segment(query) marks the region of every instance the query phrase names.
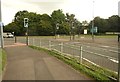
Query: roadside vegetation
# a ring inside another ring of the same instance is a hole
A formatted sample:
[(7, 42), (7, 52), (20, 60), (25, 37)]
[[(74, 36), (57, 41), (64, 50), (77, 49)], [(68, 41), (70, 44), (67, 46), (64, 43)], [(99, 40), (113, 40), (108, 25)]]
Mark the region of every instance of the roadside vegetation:
[[(21, 36), (21, 35), (25, 35), (27, 28), (24, 28), (24, 26), (23, 22), (24, 18), (28, 18), (30, 20), (28, 21), (29, 27), (29, 35), (34, 36), (52, 36), (56, 34), (65, 35), (70, 35), (74, 34), (75, 35), (84, 34), (84, 29), (87, 29), (87, 33), (90, 35), (93, 29), (94, 34), (99, 35), (109, 33), (111, 34), (112, 33), (120, 32), (120, 17), (117, 15), (113, 15), (106, 19), (99, 17), (95, 17), (94, 20), (94, 28), (92, 29), (91, 30), (92, 24), (93, 19), (89, 22), (85, 20), (83, 21), (77, 19), (75, 15), (76, 14), (65, 13), (60, 9), (57, 10), (53, 10), (55, 11), (51, 12), (51, 15), (45, 14), (47, 13), (42, 14), (38, 14), (34, 12), (29, 12), (25, 10), (16, 12), (16, 13), (12, 22), (4, 26), (3, 30), (5, 31), (3, 32), (15, 32), (14, 35)], [(97, 28), (95, 31), (95, 27)]]
[(0, 66), (0, 74), (1, 74), (5, 67), (7, 60), (7, 56), (4, 50), (0, 49), (0, 63), (1, 61)]
[(53, 56), (63, 61), (67, 64), (69, 65), (80, 72), (81, 72), (91, 77), (100, 82), (118, 82), (116, 81), (117, 79), (117, 74), (107, 69), (100, 67), (98, 67), (89, 63), (85, 61), (84, 62), (83, 64), (79, 64), (81, 63), (74, 58), (73, 57), (64, 55), (58, 52), (53, 50), (49, 50), (42, 48), (34, 46), (28, 46), (34, 49), (41, 50), (47, 52), (48, 54)]

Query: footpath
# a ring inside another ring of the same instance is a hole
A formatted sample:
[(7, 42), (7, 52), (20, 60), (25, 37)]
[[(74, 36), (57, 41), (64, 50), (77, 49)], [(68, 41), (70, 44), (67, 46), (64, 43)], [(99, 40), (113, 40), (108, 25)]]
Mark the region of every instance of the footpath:
[(5, 71), (4, 70), (3, 80), (92, 80), (91, 78), (86, 76), (86, 75), (83, 74), (78, 72), (69, 66), (67, 65), (63, 62), (54, 57), (47, 54), (46, 52), (42, 51), (35, 50), (29, 47), (24, 44), (18, 43), (11, 45), (7, 45), (6, 44), (5, 49), (7, 56), (7, 63)]

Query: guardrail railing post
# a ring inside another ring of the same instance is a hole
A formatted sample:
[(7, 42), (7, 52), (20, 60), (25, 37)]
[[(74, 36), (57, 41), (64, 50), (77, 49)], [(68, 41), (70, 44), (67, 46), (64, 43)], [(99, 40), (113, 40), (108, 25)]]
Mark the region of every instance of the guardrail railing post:
[(80, 64), (82, 64), (82, 50), (83, 50), (82, 46), (80, 46)]
[(17, 37), (15, 35), (14, 39), (15, 37), (15, 43), (17, 43)]
[(60, 52), (63, 53), (63, 42), (61, 42)]
[(34, 37), (32, 40), (32, 44), (34, 47)]
[(39, 47), (41, 47), (41, 38), (39, 41)]
[(29, 36), (28, 39), (28, 46), (30, 42)]
[(51, 41), (49, 41), (49, 48), (51, 51)]

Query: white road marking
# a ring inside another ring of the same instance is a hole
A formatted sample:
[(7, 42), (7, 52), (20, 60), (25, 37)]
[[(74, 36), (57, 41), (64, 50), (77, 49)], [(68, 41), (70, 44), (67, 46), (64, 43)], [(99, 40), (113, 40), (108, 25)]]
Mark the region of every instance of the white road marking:
[(103, 47), (111, 47), (109, 46), (100, 46)]
[[(96, 44), (99, 46), (102, 47), (111, 48), (118, 49), (118, 47), (108, 46)], [(96, 43), (84, 43), (78, 42), (81, 44), (94, 44)]]
[(111, 59), (118, 59), (113, 57), (103, 55), (98, 53), (93, 52), (85, 50), (82, 51), (93, 54), (104, 57)]
[[(101, 54), (97, 53), (86, 50), (82, 50), (85, 52), (93, 54), (107, 58), (110, 60), (115, 63), (119, 63), (118, 62), (117, 60), (114, 59), (118, 59), (110, 56), (108, 56)], [(70, 47), (74, 49), (78, 50), (80, 49), (74, 48), (77, 46), (73, 45), (71, 46)], [(91, 46), (86, 46), (89, 47)]]
[(85, 58), (83, 58), (83, 59), (92, 64), (96, 66), (101, 67), (99, 65)]
[(114, 61), (112, 62), (118, 63), (119, 61), (112, 59), (109, 58), (109, 60)]
[[(101, 50), (110, 51), (110, 52), (114, 52), (114, 53), (120, 53), (120, 52), (114, 50), (111, 50), (111, 49), (104, 49), (99, 47), (94, 47), (94, 46), (92, 46), (93, 48), (95, 48), (95, 49), (101, 49)], [(101, 46), (101, 47), (106, 47), (106, 48), (109, 48), (109, 47), (111, 48), (110, 46)], [(87, 45), (82, 44), (83, 45), (87, 47), (92, 47)], [(81, 44), (81, 43), (80, 43)], [(112, 48), (113, 48), (113, 47)], [(114, 47), (115, 48), (115, 47)], [(117, 48), (116, 49), (117, 49)]]

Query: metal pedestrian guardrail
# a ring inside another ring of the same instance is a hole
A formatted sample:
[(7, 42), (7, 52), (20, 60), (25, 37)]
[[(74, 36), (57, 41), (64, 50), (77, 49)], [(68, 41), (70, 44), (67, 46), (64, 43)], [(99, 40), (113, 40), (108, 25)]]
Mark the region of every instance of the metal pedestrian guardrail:
[[(116, 73), (117, 75), (118, 67), (118, 56), (117, 58), (118, 53), (117, 51), (104, 49), (85, 45), (77, 43), (63, 42), (58, 41), (51, 39), (52, 40), (47, 39), (30, 37), (29, 40), (29, 45), (33, 45), (34, 46), (46, 48), (50, 50), (55, 50), (66, 55), (68, 55), (75, 58), (82, 64), (87, 64), (83, 62), (88, 62), (94, 65), (105, 68), (106, 69), (108, 69)], [(25, 43), (25, 38), (18, 38), (18, 40), (17, 38), (18, 42), (22, 42)]]

